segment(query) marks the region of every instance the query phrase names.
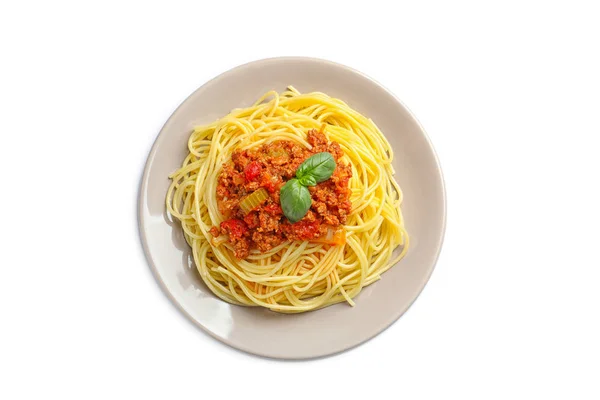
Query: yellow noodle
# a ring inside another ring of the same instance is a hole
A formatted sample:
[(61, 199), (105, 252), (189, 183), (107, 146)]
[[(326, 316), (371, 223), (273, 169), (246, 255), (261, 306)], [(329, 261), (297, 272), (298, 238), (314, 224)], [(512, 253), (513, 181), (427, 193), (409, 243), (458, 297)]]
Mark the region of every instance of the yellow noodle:
[[(244, 306), (262, 306), (277, 312), (294, 313), (309, 311), (344, 301), (353, 306), (353, 298), (366, 286), (374, 282), (407, 253), (409, 238), (404, 226), (401, 210), (402, 195), (399, 184), (393, 179), (393, 150), (375, 124), (340, 100), (319, 92), (302, 94), (292, 87), (281, 93), (269, 91), (251, 107), (233, 110), (230, 114), (208, 125), (195, 128), (187, 141), (189, 153), (179, 170), (170, 175), (172, 182), (167, 193), (166, 205), (170, 214), (180, 221), (200, 276), (212, 292), (224, 301)], [(345, 154), (344, 160), (352, 166), (350, 183), (352, 210), (345, 225), (347, 239), (344, 245), (333, 246), (308, 242), (285, 242), (265, 253), (253, 250), (245, 260), (236, 259), (229, 243), (213, 246), (209, 230), (224, 220), (218, 209), (216, 197), (217, 177), (224, 162), (230, 161), (234, 149), (248, 149), (279, 140), (291, 140), (307, 148), (311, 147), (305, 138), (308, 130), (322, 128), (328, 139), (339, 143)]]

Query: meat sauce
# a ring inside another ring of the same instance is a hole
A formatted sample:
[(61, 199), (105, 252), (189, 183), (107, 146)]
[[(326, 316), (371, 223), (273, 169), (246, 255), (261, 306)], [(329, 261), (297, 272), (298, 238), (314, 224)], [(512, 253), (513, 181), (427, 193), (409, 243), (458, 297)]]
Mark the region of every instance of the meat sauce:
[[(217, 227), (213, 227), (210, 231), (213, 236), (227, 235), (227, 239), (233, 246), (237, 259), (247, 258), (252, 248), (265, 252), (286, 241), (297, 240), (316, 241), (331, 244), (342, 244), (345, 240), (344, 232), (341, 228), (351, 210), (349, 180), (352, 175), (351, 167), (340, 161), (343, 151), (337, 142), (328, 142), (324, 134), (316, 130), (310, 130), (307, 135), (307, 140), (313, 147), (309, 150), (291, 141), (284, 140), (274, 142), (249, 150), (236, 150), (232, 155), (232, 160), (224, 164), (218, 179), (217, 192), (218, 208), (226, 220)], [(308, 188), (312, 199), (311, 208), (299, 222), (292, 223), (283, 215), (279, 197), (281, 187), (289, 180), (295, 177), (296, 171), (302, 162), (318, 152), (330, 152), (336, 162), (336, 167), (330, 179)], [(268, 197), (246, 215), (239, 205), (245, 197), (263, 187), (268, 193)]]

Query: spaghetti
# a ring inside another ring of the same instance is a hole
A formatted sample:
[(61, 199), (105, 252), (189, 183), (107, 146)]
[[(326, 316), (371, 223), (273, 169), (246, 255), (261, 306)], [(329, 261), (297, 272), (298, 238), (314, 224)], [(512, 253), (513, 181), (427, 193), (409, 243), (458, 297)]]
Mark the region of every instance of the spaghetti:
[[(188, 141), (189, 153), (181, 167), (170, 176), (172, 182), (168, 190), (166, 204), (169, 213), (180, 221), (200, 276), (215, 295), (230, 303), (249, 306), (262, 306), (277, 312), (292, 313), (309, 311), (345, 301), (354, 306), (353, 298), (366, 286), (380, 279), (381, 275), (402, 258), (408, 250), (408, 238), (401, 212), (402, 192), (393, 177), (393, 152), (388, 142), (373, 122), (352, 109), (342, 101), (318, 92), (302, 94), (292, 87), (281, 93), (269, 91), (251, 107), (233, 110), (230, 114), (208, 125), (195, 128)], [(351, 209), (342, 227), (345, 231), (345, 242), (333, 245), (319, 241), (288, 240), (267, 250), (251, 249), (244, 259), (237, 258), (230, 242), (213, 237), (210, 230), (225, 221), (217, 202), (218, 176), (235, 151), (256, 149), (280, 141), (290, 141), (309, 150), (313, 147), (307, 140), (307, 133), (319, 129), (326, 134), (327, 139), (338, 143), (344, 153), (340, 160), (352, 170), (348, 181)]]

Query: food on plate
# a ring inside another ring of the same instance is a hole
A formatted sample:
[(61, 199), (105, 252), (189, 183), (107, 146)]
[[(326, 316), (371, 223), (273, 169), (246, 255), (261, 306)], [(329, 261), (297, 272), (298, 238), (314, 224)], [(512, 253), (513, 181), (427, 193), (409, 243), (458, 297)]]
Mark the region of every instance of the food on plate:
[(210, 124), (195, 128), (188, 140), (188, 154), (180, 168), (172, 174), (166, 201), (168, 212), (180, 222), (201, 278), (217, 297), (234, 304), (265, 307), (274, 311), (290, 313), (309, 311), (345, 301), (354, 306), (353, 298), (366, 286), (372, 283), (405, 255), (408, 249), (408, 235), (404, 227), (401, 210), (402, 192), (393, 177), (393, 152), (388, 142), (373, 122), (352, 109), (342, 101), (318, 92), (302, 94), (291, 86), (284, 93), (268, 92), (250, 107), (233, 110), (230, 114)]

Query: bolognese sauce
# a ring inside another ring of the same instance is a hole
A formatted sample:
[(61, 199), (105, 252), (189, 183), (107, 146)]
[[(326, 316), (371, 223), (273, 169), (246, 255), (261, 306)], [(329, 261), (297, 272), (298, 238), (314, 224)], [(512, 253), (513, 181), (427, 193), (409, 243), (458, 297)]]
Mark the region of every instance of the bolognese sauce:
[[(233, 152), (231, 161), (224, 164), (219, 177), (216, 191), (219, 210), (226, 219), (220, 225), (211, 228), (210, 233), (214, 236), (225, 236), (233, 246), (236, 258), (242, 259), (247, 257), (251, 249), (255, 248), (262, 252), (268, 251), (284, 242), (294, 240), (304, 240), (320, 242), (333, 245), (345, 243), (345, 233), (341, 227), (346, 221), (351, 209), (349, 181), (352, 175), (351, 167), (340, 161), (344, 153), (336, 141), (329, 142), (323, 133), (313, 129), (308, 132), (307, 140), (313, 149), (307, 149), (292, 141), (282, 140), (273, 142), (248, 150), (237, 150)], [(284, 216), (280, 203), (280, 190), (285, 183), (294, 177), (298, 168), (306, 159), (320, 152), (329, 152), (336, 162), (335, 170), (329, 179), (308, 188), (311, 196), (311, 207), (304, 217), (293, 224)]]

